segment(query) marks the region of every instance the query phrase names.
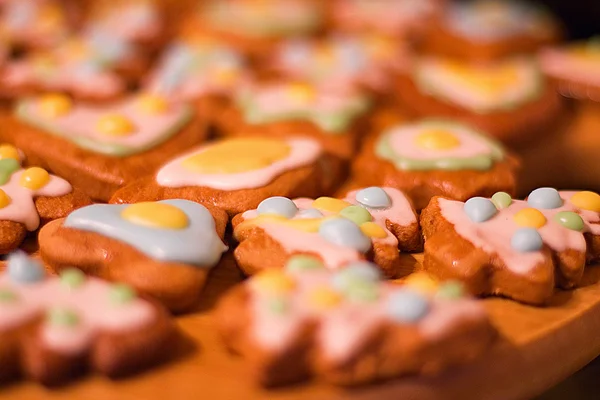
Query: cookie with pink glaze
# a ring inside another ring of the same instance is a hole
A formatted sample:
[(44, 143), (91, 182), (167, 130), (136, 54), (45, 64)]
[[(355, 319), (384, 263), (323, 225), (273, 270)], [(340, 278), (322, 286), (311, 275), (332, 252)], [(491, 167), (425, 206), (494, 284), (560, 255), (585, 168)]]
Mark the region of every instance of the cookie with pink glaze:
[(338, 270), (351, 263), (367, 259), (375, 262), (387, 277), (398, 277), (406, 274), (406, 266), (401, 263), (399, 251), (419, 251), (422, 244), (416, 213), (409, 199), (399, 190), (386, 187), (370, 187), (350, 192), (345, 199), (322, 197), (316, 199), (300, 198), (293, 200), (283, 197), (270, 197), (261, 202), (256, 210), (249, 210), (233, 218), (234, 236), (240, 243), (234, 253), (238, 265), (244, 273), (251, 275), (265, 269), (283, 267), (290, 258), (296, 255), (309, 255), (319, 258), (328, 269)]
[(494, 194), (491, 198), (475, 197), (464, 203), (436, 196), (421, 214), (421, 224), (425, 238), (425, 250), (424, 267), (427, 272), (441, 279), (456, 279), (462, 281), (471, 292), (478, 295), (497, 295), (536, 305), (544, 305), (552, 295), (555, 287), (566, 289), (577, 287), (581, 280), (586, 265), (600, 260), (600, 195), (592, 192), (559, 192), (551, 188), (541, 188), (533, 191), (525, 201), (511, 199), (509, 195), (501, 192)]
[(117, 377), (137, 371), (163, 359), (175, 338), (175, 325), (163, 308), (154, 303), (138, 298), (133, 289), (123, 284), (111, 284), (95, 278), (87, 278), (77, 269), (66, 270), (58, 277), (45, 276), (44, 267), (23, 253), (14, 253), (9, 257), (7, 271), (0, 275), (0, 353), (3, 362), (0, 366), (0, 385), (23, 375), (45, 385), (62, 384), (89, 369), (111, 377)]
[(204, 122), (200, 120), (192, 107), (185, 104), (172, 103), (158, 96), (141, 94), (101, 105), (92, 105), (72, 100), (64, 95), (49, 94), (36, 97), (23, 99), (17, 104), (14, 115), (3, 118), (5, 128), (0, 134), (4, 141), (14, 144), (21, 149), (31, 164), (43, 166), (79, 187), (94, 200), (107, 201), (117, 189), (143, 176), (154, 173), (165, 159), (177, 155), (202, 142), (207, 134)]
[(417, 279), (398, 284), (381, 281), (376, 266), (363, 262), (354, 263), (339, 271), (329, 271), (315, 257), (297, 256), (290, 259), (284, 270), (266, 270), (234, 288), (221, 299), (216, 310), (217, 326), (226, 345), (246, 358), (249, 376), (264, 386), (280, 386), (299, 382), (314, 377), (335, 385), (352, 386), (390, 379), (409, 374), (435, 374), (456, 365), (467, 363), (487, 352), (497, 335), (482, 304), (463, 295), (461, 286), (455, 282), (425, 287), (417, 284)]

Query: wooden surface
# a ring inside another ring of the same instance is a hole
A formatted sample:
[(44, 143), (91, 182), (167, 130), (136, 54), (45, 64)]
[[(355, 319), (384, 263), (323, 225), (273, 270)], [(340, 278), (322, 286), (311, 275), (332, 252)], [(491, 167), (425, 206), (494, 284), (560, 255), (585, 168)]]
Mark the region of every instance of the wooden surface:
[[(186, 337), (178, 346), (169, 362), (138, 375), (114, 382), (98, 376), (87, 376), (62, 388), (50, 390), (28, 382), (18, 382), (2, 389), (0, 398), (37, 399), (71, 398), (95, 400), (126, 399), (202, 398), (209, 399), (296, 399), (307, 398), (330, 399), (385, 399), (389, 398), (416, 399), (493, 399), (506, 400), (532, 397), (541, 393), (569, 376), (600, 354), (600, 268), (588, 268), (585, 277), (584, 287), (569, 292), (557, 292), (548, 308), (534, 308), (503, 299), (483, 300), (502, 336), (501, 340), (484, 358), (473, 364), (456, 369), (437, 378), (404, 378), (378, 385), (348, 391), (316, 383), (305, 384), (286, 389), (267, 391), (258, 388), (248, 379), (243, 359), (226, 352), (211, 324), (210, 310), (218, 296), (241, 279), (229, 256), (212, 274), (197, 311), (178, 318), (179, 324)], [(421, 260), (419, 254), (413, 259)]]

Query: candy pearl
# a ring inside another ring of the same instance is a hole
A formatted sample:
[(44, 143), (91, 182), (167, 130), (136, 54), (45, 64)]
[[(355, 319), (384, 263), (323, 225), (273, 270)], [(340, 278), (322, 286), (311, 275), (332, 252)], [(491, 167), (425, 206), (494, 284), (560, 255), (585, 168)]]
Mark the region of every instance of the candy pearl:
[(361, 232), (362, 231), (367, 237), (372, 238), (384, 238), (388, 235), (386, 231), (380, 226), (377, 223), (373, 222), (366, 222), (360, 225)]
[(289, 302), (282, 298), (273, 298), (268, 300), (268, 308), (272, 313), (277, 314), (285, 314), (289, 309)]
[(108, 136), (127, 136), (133, 133), (135, 129), (133, 123), (126, 117), (122, 115), (118, 114), (110, 114), (101, 117), (97, 123), (97, 130), (101, 133)]
[(458, 281), (447, 281), (442, 284), (435, 295), (436, 298), (447, 300), (451, 300), (458, 299), (464, 297), (465, 290), (463, 282)]
[(86, 278), (84, 273), (80, 270), (75, 268), (68, 268), (61, 272), (60, 276), (60, 280), (61, 284), (68, 288), (73, 289), (80, 287), (84, 283)]
[(21, 157), (19, 152), (14, 146), (6, 144), (2, 144), (1, 146), (0, 144), (0, 159), (13, 159), (19, 161)]
[(120, 215), (125, 220), (133, 224), (153, 228), (180, 230), (189, 226), (190, 222), (186, 213), (179, 208), (170, 204), (159, 202), (141, 202), (130, 205), (123, 209)]
[(529, 252), (538, 251), (542, 249), (543, 245), (543, 241), (541, 236), (537, 230), (533, 228), (519, 228), (513, 235), (511, 239), (511, 247), (515, 250), (519, 252)]
[(570, 202), (576, 207), (580, 209), (596, 212), (600, 213), (600, 195), (594, 192), (588, 191), (582, 191), (575, 194), (570, 198)]
[(460, 140), (453, 134), (445, 130), (431, 130), (424, 132), (415, 137), (415, 144), (419, 147), (430, 150), (448, 150), (456, 147), (460, 145)]
[(318, 210), (314, 208), (308, 208), (310, 209), (300, 210), (297, 215), (297, 218), (306, 219), (315, 219), (322, 218), (323, 214)]
[(38, 167), (29, 168), (22, 173), (20, 177), (20, 184), (21, 186), (31, 190), (38, 190), (45, 186), (50, 180), (50, 176), (47, 171), (42, 168)]
[(532, 191), (528, 197), (527, 202), (533, 207), (541, 209), (552, 209), (561, 207), (563, 205), (563, 201), (560, 196), (559, 192), (555, 188), (539, 188)]
[(342, 211), (342, 210), (347, 207), (352, 205), (345, 201), (329, 197), (320, 197), (313, 202), (312, 207), (321, 210), (333, 213), (338, 213)]
[(56, 118), (65, 115), (70, 112), (72, 107), (72, 103), (71, 99), (67, 96), (63, 94), (47, 94), (40, 98), (38, 107), (41, 114), (47, 117), (52, 118)]
[(545, 225), (547, 220), (543, 214), (538, 210), (534, 208), (526, 208), (517, 212), (513, 217), (514, 221), (518, 226), (523, 227), (536, 228), (540, 228)]
[(268, 269), (256, 276), (253, 282), (258, 290), (271, 294), (284, 294), (290, 292), (296, 287), (296, 281), (282, 271), (274, 269)]
[(316, 99), (317, 93), (314, 87), (307, 84), (301, 83), (294, 84), (290, 84), (288, 87), (288, 92), (291, 98), (301, 103), (308, 103)]
[(321, 309), (330, 309), (335, 307), (341, 303), (342, 299), (339, 293), (327, 287), (320, 287), (312, 290), (308, 295), (308, 300), (311, 305), (316, 308)]
[(339, 215), (354, 222), (355, 224), (360, 225), (365, 222), (368, 222), (372, 220), (372, 216), (365, 208), (358, 206), (353, 205), (347, 207), (340, 211)]
[(16, 251), (9, 256), (7, 269), (9, 277), (13, 282), (20, 283), (33, 283), (41, 281), (45, 278), (45, 271), (40, 263), (30, 258), (22, 251)]
[(0, 159), (0, 185), (3, 185), (9, 181), (11, 177), (14, 172), (20, 169), (20, 164), (17, 160), (10, 158)]
[(356, 201), (362, 205), (369, 208), (387, 208), (392, 205), (391, 200), (387, 193), (380, 187), (369, 187), (358, 191), (355, 196)]
[(345, 268), (335, 273), (332, 278), (332, 286), (339, 291), (345, 291), (355, 282), (360, 282), (364, 281), (369, 282), (379, 282), (381, 278), (381, 273), (376, 265), (368, 262), (356, 262), (351, 264), (350, 264)]
[(464, 210), (468, 217), (474, 222), (479, 223), (484, 222), (492, 218), (497, 212), (495, 205), (489, 200), (485, 198), (481, 197), (473, 197), (465, 202), (464, 206)]
[(350, 282), (345, 291), (346, 296), (352, 301), (361, 302), (371, 302), (377, 300), (379, 297), (379, 287), (377, 282), (356, 280), (351, 282)]
[(146, 94), (141, 96), (138, 100), (138, 104), (141, 111), (147, 114), (154, 115), (159, 115), (165, 113), (168, 109), (168, 104), (166, 100), (162, 97), (158, 95)]
[(285, 197), (275, 196), (277, 197), (271, 197), (264, 200), (258, 205), (257, 211), (259, 215), (278, 215), (290, 219), (294, 217), (298, 211), (297, 207), (293, 201)]
[(71, 327), (76, 326), (79, 322), (79, 317), (74, 311), (63, 308), (51, 308), (47, 313), (47, 320), (49, 324), (54, 325), (66, 327)]
[(110, 302), (117, 305), (126, 304), (130, 302), (136, 298), (136, 294), (135, 290), (128, 285), (124, 284), (116, 284), (111, 287), (108, 295)]
[(407, 289), (398, 289), (389, 296), (387, 307), (388, 313), (393, 320), (403, 323), (411, 323), (416, 322), (426, 316), (430, 308), (430, 304), (426, 297), (417, 292)]
[(4, 190), (0, 189), (0, 209), (4, 208), (10, 204), (11, 203), (11, 199), (10, 196), (8, 196)]
[(0, 303), (11, 303), (15, 302), (18, 298), (16, 294), (8, 289), (6, 289), (0, 288)]
[(349, 247), (363, 253), (367, 252), (371, 247), (371, 240), (363, 234), (359, 227), (351, 221), (343, 218), (335, 218), (322, 222), (319, 228), (319, 235), (332, 243), (345, 247)]
[(317, 258), (312, 256), (304, 255), (296, 255), (291, 257), (288, 261), (285, 266), (286, 270), (291, 272), (300, 271), (312, 270), (323, 269), (324, 267), (323, 263)]
[(558, 212), (554, 217), (554, 220), (559, 223), (566, 228), (577, 231), (581, 231), (585, 228), (585, 224), (581, 216), (574, 212), (568, 211)]
[(491, 201), (493, 202), (497, 209), (503, 209), (509, 207), (512, 203), (512, 199), (510, 195), (508, 193), (504, 192), (497, 192), (492, 196)]
[(404, 280), (404, 284), (411, 289), (419, 292), (427, 294), (431, 294), (435, 293), (438, 289), (438, 283), (431, 278), (425, 273), (418, 273), (418, 272), (410, 275)]

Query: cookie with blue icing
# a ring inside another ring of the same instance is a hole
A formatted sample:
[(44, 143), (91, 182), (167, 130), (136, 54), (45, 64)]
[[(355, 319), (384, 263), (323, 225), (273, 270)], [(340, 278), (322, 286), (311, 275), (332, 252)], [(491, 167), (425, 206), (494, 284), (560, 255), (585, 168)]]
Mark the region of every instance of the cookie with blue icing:
[(83, 208), (63, 219), (50, 224), (39, 233), (40, 251), (47, 264), (57, 272), (74, 266), (88, 274), (111, 280), (124, 282), (141, 292), (156, 298), (173, 311), (182, 311), (188, 309), (194, 304), (211, 268), (216, 265), (227, 248), (222, 241), (228, 216), (220, 209), (203, 205), (187, 200), (175, 199), (156, 202), (145, 202), (129, 205), (97, 204)]

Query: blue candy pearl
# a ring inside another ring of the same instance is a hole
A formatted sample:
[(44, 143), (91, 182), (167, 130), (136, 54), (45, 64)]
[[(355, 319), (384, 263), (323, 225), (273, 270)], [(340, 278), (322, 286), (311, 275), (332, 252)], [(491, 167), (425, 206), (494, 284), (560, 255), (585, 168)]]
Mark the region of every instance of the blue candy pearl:
[(344, 218), (335, 218), (333, 219), (322, 222), (319, 228), (319, 234), (328, 241), (341, 246), (350, 247), (358, 251), (365, 253), (371, 248), (371, 240), (363, 234), (359, 227), (353, 222)]
[(527, 201), (532, 207), (540, 209), (553, 209), (561, 207), (563, 205), (563, 201), (561, 198), (559, 193), (556, 189), (552, 188), (544, 187), (546, 188), (538, 188), (531, 192), (527, 200)]
[(373, 208), (387, 208), (392, 205), (391, 200), (386, 192), (380, 187), (369, 187), (358, 191), (355, 196), (357, 202), (366, 207)]
[(537, 230), (533, 228), (521, 228), (516, 231), (511, 239), (511, 247), (515, 250), (522, 252), (526, 252), (539, 251), (543, 246), (543, 241), (541, 236)]
[(481, 197), (473, 197), (465, 202), (464, 206), (464, 210), (467, 215), (472, 221), (477, 223), (484, 222), (492, 218), (497, 212), (497, 210), (493, 202), (488, 199)]
[(10, 278), (13, 282), (20, 283), (34, 283), (43, 280), (45, 277), (45, 271), (41, 264), (27, 256), (23, 251), (16, 251), (9, 256), (8, 261), (8, 266), (7, 271)]
[(414, 291), (407, 289), (400, 289), (389, 295), (388, 303), (388, 314), (393, 320), (404, 323), (409, 323), (416, 322), (426, 316), (430, 308), (430, 304), (426, 297)]
[(293, 201), (285, 197), (275, 196), (277, 197), (271, 197), (264, 200), (258, 205), (257, 211), (259, 215), (267, 214), (276, 215), (282, 216), (286, 218), (293, 218), (299, 210)]
[(378, 267), (374, 264), (364, 261), (366, 262), (355, 262), (350, 264), (345, 268), (334, 274), (331, 281), (334, 288), (340, 291), (345, 291), (356, 282), (378, 282), (381, 278), (381, 274)]
[(318, 210), (314, 208), (310, 208), (308, 209), (302, 210), (298, 212), (297, 217), (300, 218), (311, 219), (322, 218), (323, 214)]

